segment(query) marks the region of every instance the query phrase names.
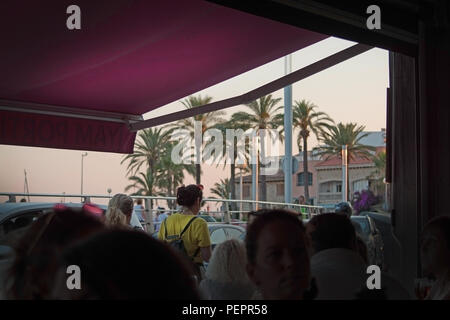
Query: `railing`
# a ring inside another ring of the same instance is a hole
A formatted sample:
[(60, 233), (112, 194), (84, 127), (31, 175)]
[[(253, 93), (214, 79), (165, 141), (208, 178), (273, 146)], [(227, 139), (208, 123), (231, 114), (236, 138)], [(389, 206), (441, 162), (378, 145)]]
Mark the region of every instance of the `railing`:
[[(255, 210), (263, 208), (271, 209), (280, 208), (285, 208), (296, 212), (304, 218), (308, 219), (315, 215), (320, 214), (324, 208), (320, 206), (302, 205), (298, 204), (264, 201), (242, 200), (222, 199), (206, 198), (202, 201), (209, 202), (222, 203), (222, 210), (216, 211), (207, 211), (201, 210), (200, 214), (214, 215), (215, 217), (220, 216), (221, 222), (228, 223), (232, 223), (231, 215), (238, 214), (240, 220), (246, 221), (248, 213)], [(8, 202), (17, 202), (17, 197), (22, 197), (61, 198), (80, 198), (82, 203), (90, 203), (92, 199), (110, 199), (113, 195), (75, 194), (62, 194), (26, 193), (0, 193), (0, 196), (8, 196)], [(145, 200), (145, 221), (144, 225), (147, 231), (152, 233), (155, 229), (153, 218), (153, 214), (160, 211), (158, 208), (153, 208), (152, 202), (159, 200), (175, 202), (176, 197), (148, 196), (130, 196), (134, 199), (141, 199)], [(249, 203), (253, 210), (234, 211), (230, 209), (230, 205), (234, 203)], [(180, 209), (164, 209), (164, 212), (176, 212)]]

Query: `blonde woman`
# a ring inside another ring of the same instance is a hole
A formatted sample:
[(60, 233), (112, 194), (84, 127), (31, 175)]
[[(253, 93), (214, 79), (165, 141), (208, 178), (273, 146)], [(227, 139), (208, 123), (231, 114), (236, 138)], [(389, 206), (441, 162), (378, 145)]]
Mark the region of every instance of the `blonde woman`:
[(133, 213), (133, 199), (125, 194), (116, 194), (110, 199), (108, 206), (105, 216), (105, 222), (107, 226), (114, 227), (123, 227), (128, 226), (137, 229), (143, 230), (142, 226), (139, 221), (137, 217)]
[(247, 300), (252, 298), (255, 292), (255, 288), (248, 277), (246, 271), (246, 267), (247, 261), (245, 247), (244, 243), (236, 239), (231, 239), (219, 244), (214, 250), (205, 275), (205, 279), (200, 282), (200, 291), (204, 299), (209, 300)]

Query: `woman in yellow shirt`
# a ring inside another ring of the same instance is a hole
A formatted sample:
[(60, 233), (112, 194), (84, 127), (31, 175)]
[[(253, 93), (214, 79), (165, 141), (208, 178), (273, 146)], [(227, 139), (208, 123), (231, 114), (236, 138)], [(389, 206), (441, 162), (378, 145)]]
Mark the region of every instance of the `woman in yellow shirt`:
[(181, 234), (190, 221), (191, 222), (189, 226), (181, 236), (186, 252), (187, 256), (191, 259), (194, 264), (198, 278), (201, 279), (201, 274), (200, 270), (204, 261), (209, 262), (211, 255), (211, 243), (209, 231), (206, 221), (197, 217), (201, 206), (203, 185), (193, 185), (183, 186), (177, 189), (177, 204), (182, 206), (182, 212), (173, 214), (167, 218), (161, 226), (158, 235), (159, 239), (167, 241), (169, 237)]

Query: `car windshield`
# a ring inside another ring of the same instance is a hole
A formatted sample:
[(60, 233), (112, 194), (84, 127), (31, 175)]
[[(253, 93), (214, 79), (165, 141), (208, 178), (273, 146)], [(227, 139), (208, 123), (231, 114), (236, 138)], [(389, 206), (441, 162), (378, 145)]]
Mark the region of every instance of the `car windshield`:
[(199, 215), (199, 217), (203, 219), (207, 222), (216, 222), (215, 218), (211, 217), (213, 216), (205, 215)]
[(370, 234), (370, 227), (368, 219), (365, 217), (352, 217), (352, 221), (354, 225), (356, 230), (355, 229), (356, 232), (366, 236)]

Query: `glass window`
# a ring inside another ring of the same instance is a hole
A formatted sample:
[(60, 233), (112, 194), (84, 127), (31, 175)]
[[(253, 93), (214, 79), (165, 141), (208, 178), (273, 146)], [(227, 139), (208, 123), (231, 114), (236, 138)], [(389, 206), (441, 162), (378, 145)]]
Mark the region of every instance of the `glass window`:
[(213, 231), (210, 236), (211, 238), (211, 243), (214, 244), (218, 244), (225, 241), (227, 238), (225, 232), (223, 228), (221, 228)]
[(234, 228), (227, 228), (226, 231), (228, 235), (227, 239), (240, 239), (241, 235), (242, 235), (242, 231), (239, 230)]
[(342, 184), (336, 184), (336, 192), (338, 193), (342, 192)]
[[(297, 174), (297, 186), (303, 186), (304, 184), (304, 173), (302, 172)], [(313, 176), (311, 172), (308, 172), (308, 185), (312, 185), (313, 181)]]

